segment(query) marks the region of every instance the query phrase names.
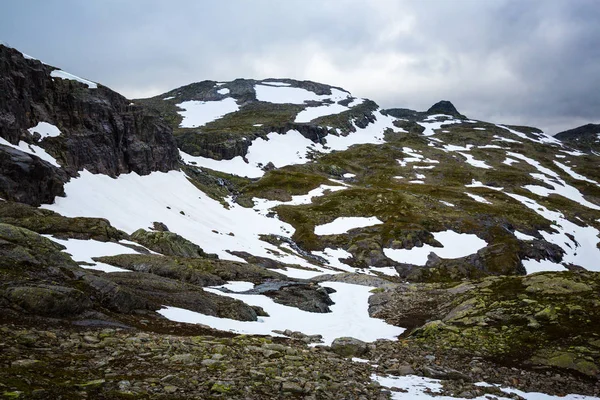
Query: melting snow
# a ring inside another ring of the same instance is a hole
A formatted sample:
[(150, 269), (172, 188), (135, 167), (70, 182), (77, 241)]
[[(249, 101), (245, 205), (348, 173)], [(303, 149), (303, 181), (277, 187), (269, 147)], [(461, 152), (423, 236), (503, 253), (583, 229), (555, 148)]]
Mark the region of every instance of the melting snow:
[[(451, 116), (439, 115), (431, 115), (423, 122), (416, 122), (425, 128), (423, 135), (426, 136), (431, 136), (435, 134), (435, 130), (440, 129), (442, 125), (459, 124), (463, 122), (462, 120), (454, 120)], [(441, 117), (443, 116), (451, 118), (443, 121), (439, 121), (427, 122), (437, 117)]]
[(230, 93), (230, 90), (227, 88), (224, 88), (217, 90), (217, 93), (222, 95), (226, 95)]
[(297, 123), (306, 123), (320, 117), (329, 115), (336, 114), (349, 110), (349, 108), (339, 104), (336, 103), (332, 104), (327, 104), (315, 107), (309, 107), (297, 114), (295, 121)]
[(349, 94), (336, 89), (331, 89), (332, 95), (318, 95), (311, 91), (305, 89), (293, 87), (277, 86), (273, 85), (270, 81), (270, 85), (258, 84), (254, 86), (257, 100), (267, 102), (278, 104), (303, 104), (307, 101), (319, 101), (330, 100), (335, 102), (347, 98)]
[(35, 145), (29, 144), (21, 140), (18, 145), (14, 145), (9, 142), (3, 138), (0, 137), (0, 145), (5, 145), (16, 149), (31, 155), (34, 155), (45, 161), (46, 161), (55, 166), (60, 167), (58, 163), (55, 158), (48, 154), (44, 149), (40, 147)]
[(330, 266), (349, 272), (356, 272), (358, 269), (351, 267), (346, 264), (338, 260), (340, 259), (353, 258), (352, 254), (342, 249), (325, 248), (322, 252), (314, 251), (312, 252), (313, 254), (324, 258), (328, 261)]
[[(101, 174), (95, 175), (83, 170), (80, 177), (73, 179), (65, 185), (66, 198), (57, 197), (54, 204), (43, 206), (70, 217), (85, 216), (106, 218), (117, 228), (131, 233), (140, 228), (146, 228), (156, 221), (164, 222), (170, 229), (197, 244), (210, 253), (217, 253), (222, 259), (244, 261), (230, 254), (226, 250), (246, 251), (254, 255), (277, 259), (283, 262), (313, 267), (299, 256), (282, 253), (274, 246), (258, 239), (260, 234), (288, 235), (294, 232), (294, 228), (276, 218), (269, 218), (251, 209), (247, 209), (231, 202), (229, 209), (225, 209), (220, 203), (210, 198), (196, 188), (181, 171), (155, 172), (145, 176), (140, 176), (135, 173), (122, 174), (116, 179)], [(272, 252), (279, 252), (279, 257), (275, 256)]]
[(582, 156), (586, 154), (584, 153), (576, 150), (572, 151), (564, 150), (558, 150), (569, 155), (576, 156)]
[(567, 184), (562, 179), (558, 178), (551, 180), (542, 174), (532, 173), (530, 175), (552, 187), (552, 190), (545, 187), (534, 185), (526, 185), (524, 188), (540, 196), (545, 197), (549, 196), (550, 194), (554, 194), (562, 196), (570, 200), (578, 203), (586, 207), (597, 210), (600, 210), (600, 206), (590, 202), (584, 198), (580, 191), (574, 187)]
[(49, 123), (45, 122), (39, 122), (36, 126), (28, 129), (28, 132), (32, 134), (36, 133), (40, 134), (42, 138), (51, 137), (56, 137), (60, 135), (61, 131), (55, 126)]
[(474, 179), (472, 179), (472, 183), (465, 186), (468, 188), (475, 188), (479, 187), (499, 191), (503, 190), (503, 188), (501, 187), (496, 187), (485, 185), (481, 182)]
[(138, 252), (126, 246), (112, 242), (102, 242), (94, 240), (86, 240), (70, 239), (66, 240), (54, 238), (50, 235), (42, 235), (49, 239), (66, 247), (65, 253), (69, 253), (75, 262), (85, 262), (95, 265), (79, 265), (83, 268), (88, 269), (100, 270), (106, 272), (129, 272), (128, 270), (116, 267), (103, 263), (95, 261), (91, 258), (95, 257), (121, 255), (119, 254), (138, 254)]
[(515, 230), (514, 233), (515, 237), (519, 238), (517, 239), (528, 241), (537, 239), (535, 237), (525, 234)]
[(264, 85), (279, 86), (291, 86), (291, 84), (283, 82), (271, 81), (264, 82), (266, 81), (264, 81), (260, 83)]
[(595, 185), (600, 186), (597, 182), (587, 178), (584, 176), (575, 172), (569, 167), (557, 161), (554, 161), (555, 166), (556, 165), (568, 174), (573, 178), (579, 180), (595, 184)]
[(517, 131), (508, 127), (504, 125), (495, 125), (500, 128), (504, 129), (517, 136), (521, 138), (529, 140), (537, 143), (555, 145), (562, 146), (562, 142), (554, 138), (543, 133), (531, 133), (531, 135), (535, 136), (539, 139), (535, 139), (522, 132)]
[(352, 229), (366, 227), (384, 223), (376, 217), (340, 217), (329, 223), (323, 225), (315, 226), (315, 235), (325, 235), (342, 234), (347, 232)]
[(503, 137), (498, 135), (495, 135), (493, 136), (495, 141), (502, 141), (510, 143), (514, 143), (520, 144), (524, 143), (516, 140), (515, 140)]
[[(531, 199), (527, 197), (510, 193), (505, 193), (509, 196), (520, 202), (548, 220), (552, 222), (552, 228), (558, 231), (557, 233), (539, 232), (547, 242), (554, 243), (566, 251), (563, 260), (564, 265), (570, 263), (581, 266), (589, 270), (600, 271), (600, 265), (597, 260), (600, 260), (600, 249), (596, 246), (600, 232), (593, 227), (589, 226), (582, 227), (577, 225), (566, 219), (562, 213), (550, 210)], [(556, 268), (547, 263), (537, 263), (541, 266)], [(572, 235), (573, 241), (567, 234)]]
[(492, 203), (483, 197), (473, 194), (465, 192), (465, 194), (474, 200), (481, 203), (486, 204), (494, 204)]
[(240, 321), (210, 316), (174, 307), (166, 307), (158, 312), (169, 319), (177, 322), (198, 323), (204, 324), (220, 330), (249, 334), (264, 334), (273, 335), (273, 330), (282, 330), (289, 329), (302, 332), (308, 335), (321, 334), (326, 345), (331, 344), (336, 337), (350, 336), (365, 341), (370, 342), (380, 339), (394, 339), (406, 329), (390, 325), (381, 320), (370, 317), (368, 313), (368, 299), (373, 288), (336, 282), (325, 282), (320, 285), (335, 289), (336, 293), (329, 294), (335, 304), (330, 307), (332, 313), (313, 313), (282, 305), (263, 295), (248, 295), (232, 293), (225, 293), (215, 289), (205, 289), (209, 292), (241, 300), (250, 305), (262, 307), (271, 317), (259, 317), (259, 321)]
[(181, 128), (195, 128), (206, 124), (222, 117), (227, 114), (238, 111), (239, 107), (233, 98), (229, 97), (219, 101), (188, 101), (177, 104), (177, 107), (181, 108), (185, 111), (177, 111), (183, 118), (183, 119), (180, 125)]
[(470, 154), (459, 152), (459, 154), (466, 158), (466, 162), (471, 165), (478, 168), (489, 169), (493, 168), (487, 164), (483, 161), (477, 160)]
[(393, 118), (375, 112), (376, 121), (363, 129), (359, 128), (354, 132), (346, 136), (326, 135), (327, 142), (326, 147), (319, 143), (315, 143), (303, 136), (298, 131), (292, 130), (283, 135), (273, 132), (267, 135), (267, 140), (260, 138), (255, 139), (249, 149), (246, 158), (250, 163), (247, 163), (239, 156), (231, 160), (214, 160), (209, 158), (192, 156), (180, 151), (180, 153), (185, 162), (223, 172), (251, 178), (261, 177), (264, 173), (261, 167), (271, 162), (277, 167), (294, 164), (302, 164), (311, 160), (306, 154), (311, 151), (323, 153), (328, 153), (335, 150), (340, 151), (348, 149), (351, 145), (371, 143), (376, 144), (383, 142), (383, 131), (392, 126)]
[(515, 163), (519, 163), (521, 161), (510, 158), (507, 157), (502, 163), (510, 166)]
[(397, 262), (406, 263), (422, 266), (426, 265), (428, 253), (433, 252), (440, 257), (449, 259), (458, 258), (470, 255), (487, 246), (487, 242), (479, 238), (473, 234), (460, 234), (450, 230), (433, 233), (434, 238), (441, 243), (443, 247), (434, 247), (425, 243), (422, 247), (414, 247), (411, 249), (394, 249), (384, 248), (384, 254), (389, 258)]
[(54, 70), (50, 73), (51, 77), (63, 79), (74, 80), (84, 84), (88, 86), (88, 88), (93, 89), (97, 89), (97, 84), (93, 82), (76, 76), (61, 70)]
[[(399, 376), (381, 376), (376, 374), (372, 374), (371, 379), (377, 382), (382, 386), (388, 388), (398, 388), (403, 391), (391, 391), (391, 398), (394, 400), (409, 399), (421, 400), (425, 399), (434, 400), (461, 400), (466, 399), (461, 397), (454, 397), (441, 395), (442, 389), (442, 381), (440, 380), (413, 375)], [(502, 392), (506, 394), (506, 397), (491, 396), (490, 394), (476, 397), (469, 397), (473, 400), (488, 400), (491, 398), (496, 398), (500, 400), (508, 400), (514, 398), (515, 394), (526, 400), (600, 400), (596, 397), (571, 394), (564, 396), (556, 396), (533, 392), (525, 392), (515, 389), (507, 387), (498, 387)], [(477, 386), (496, 386), (484, 382), (476, 383)]]

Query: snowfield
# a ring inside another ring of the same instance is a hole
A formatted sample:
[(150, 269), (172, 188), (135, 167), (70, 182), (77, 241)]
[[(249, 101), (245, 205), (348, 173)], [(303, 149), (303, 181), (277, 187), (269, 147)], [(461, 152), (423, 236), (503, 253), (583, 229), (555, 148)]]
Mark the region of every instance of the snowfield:
[[(288, 236), (295, 231), (293, 227), (275, 218), (269, 218), (249, 209), (233, 204), (227, 209), (197, 189), (187, 178), (183, 172), (171, 171), (167, 173), (157, 172), (142, 177), (135, 173), (123, 174), (115, 179), (102, 174), (95, 175), (83, 170), (78, 178), (73, 179), (65, 185), (66, 198), (57, 197), (54, 204), (42, 206), (70, 217), (83, 216), (106, 218), (117, 228), (129, 233), (141, 228), (148, 229), (154, 221), (164, 222), (173, 231), (199, 245), (207, 252), (216, 253), (223, 259), (244, 261), (230, 254), (226, 250), (246, 251), (257, 256), (275, 258), (271, 251), (277, 251), (276, 247), (260, 240), (258, 234), (274, 234)], [(278, 259), (284, 262), (312, 267), (302, 258), (282, 253)]]
[(238, 111), (239, 107), (234, 99), (229, 97), (219, 101), (186, 101), (176, 105), (184, 111), (177, 111), (183, 118), (183, 119), (180, 125), (181, 128), (196, 128), (218, 119), (227, 114)]
[(347, 232), (352, 229), (377, 225), (384, 223), (375, 217), (340, 217), (327, 224), (316, 226), (314, 231), (316, 235), (327, 235), (342, 234)]
[(349, 93), (333, 88), (331, 90), (331, 95), (318, 95), (315, 93), (306, 89), (276, 85), (272, 82), (266, 82), (254, 86), (257, 100), (277, 104), (303, 104), (308, 101), (320, 101), (329, 100), (335, 102), (351, 97)]
[(243, 321), (214, 317), (191, 311), (167, 306), (158, 312), (170, 320), (181, 322), (205, 324), (216, 329), (248, 334), (264, 334), (275, 335), (272, 330), (282, 330), (289, 329), (309, 335), (319, 334), (323, 335), (324, 344), (330, 345), (335, 338), (347, 336), (370, 342), (380, 339), (388, 339), (393, 340), (406, 329), (390, 325), (379, 319), (371, 318), (368, 314), (368, 299), (371, 294), (372, 287), (362, 286), (336, 282), (322, 282), (321, 286), (334, 288), (336, 292), (329, 295), (335, 304), (330, 307), (332, 313), (313, 313), (300, 310), (296, 308), (282, 305), (263, 295), (258, 295), (231, 293), (225, 293), (215, 289), (205, 289), (209, 292), (241, 300), (248, 304), (262, 307), (271, 317), (259, 317), (259, 321), (253, 322)]
[(434, 247), (425, 243), (422, 247), (414, 247), (411, 249), (396, 249), (384, 248), (384, 254), (391, 259), (398, 262), (411, 264), (421, 266), (425, 266), (429, 253), (433, 252), (440, 257), (449, 259), (458, 258), (470, 255), (487, 246), (487, 242), (472, 234), (462, 234), (450, 230), (433, 233), (434, 238), (441, 243), (443, 247)]

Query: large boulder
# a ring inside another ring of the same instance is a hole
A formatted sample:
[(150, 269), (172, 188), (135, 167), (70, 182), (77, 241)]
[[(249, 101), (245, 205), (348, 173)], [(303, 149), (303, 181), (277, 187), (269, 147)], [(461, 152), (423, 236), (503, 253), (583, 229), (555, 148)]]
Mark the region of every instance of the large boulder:
[(331, 345), (331, 350), (337, 354), (346, 357), (359, 357), (364, 355), (368, 352), (368, 348), (367, 343), (352, 337), (341, 337), (334, 340)]

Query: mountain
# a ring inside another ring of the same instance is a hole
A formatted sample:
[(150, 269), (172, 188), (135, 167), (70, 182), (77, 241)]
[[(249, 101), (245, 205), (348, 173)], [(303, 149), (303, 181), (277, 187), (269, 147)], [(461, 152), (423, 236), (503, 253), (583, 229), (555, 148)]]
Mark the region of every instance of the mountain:
[(340, 87), (289, 79), (202, 81), (147, 99), (127, 99), (104, 86), (22, 55), (17, 50), (0, 46), (0, 309), (3, 336), (0, 381), (5, 396), (29, 398), (302, 398), (377, 399), (428, 396), (432, 392), (464, 398), (509, 397), (512, 390), (524, 398), (535, 398), (535, 393), (599, 395), (600, 185), (599, 156), (531, 127), (494, 124), (464, 117), (450, 101), (441, 101), (422, 113), (405, 108), (382, 109), (373, 101), (356, 97)]
[(600, 152), (600, 124), (587, 124), (573, 129), (561, 132), (555, 135), (556, 138), (564, 142), (577, 149), (588, 153), (592, 152), (597, 156)]

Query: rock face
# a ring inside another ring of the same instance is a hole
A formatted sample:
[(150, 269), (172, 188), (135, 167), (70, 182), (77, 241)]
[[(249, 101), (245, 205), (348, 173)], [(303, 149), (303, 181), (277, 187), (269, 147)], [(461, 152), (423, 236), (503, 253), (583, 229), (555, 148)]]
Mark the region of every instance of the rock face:
[[(178, 167), (178, 152), (170, 127), (144, 107), (135, 105), (119, 94), (101, 85), (94, 88), (75, 80), (54, 78), (50, 75), (55, 68), (44, 64), (37, 60), (26, 59), (19, 51), (0, 45), (0, 136), (12, 144), (22, 141), (40, 146), (53, 156), (70, 176), (75, 176), (78, 170), (86, 169), (93, 173), (102, 173), (112, 176), (132, 172), (147, 174), (153, 171), (168, 171)], [(22, 196), (19, 200), (34, 204), (39, 203), (62, 193), (59, 182), (63, 179), (63, 175), (46, 166), (38, 168), (38, 172), (32, 177), (25, 175), (29, 186), (42, 185), (51, 182), (54, 189), (35, 196), (35, 192)], [(38, 134), (32, 134), (27, 131), (41, 122), (47, 122), (57, 127), (62, 132), (58, 136), (42, 137)], [(10, 158), (3, 154), (2, 176)], [(12, 193), (7, 186), (0, 187), (3, 191)]]
[(36, 156), (25, 153), (7, 146), (0, 145), (0, 194), (6, 200), (16, 201), (38, 206), (43, 203), (51, 203), (55, 197), (64, 195), (64, 183), (67, 179), (67, 175), (61, 170)]

